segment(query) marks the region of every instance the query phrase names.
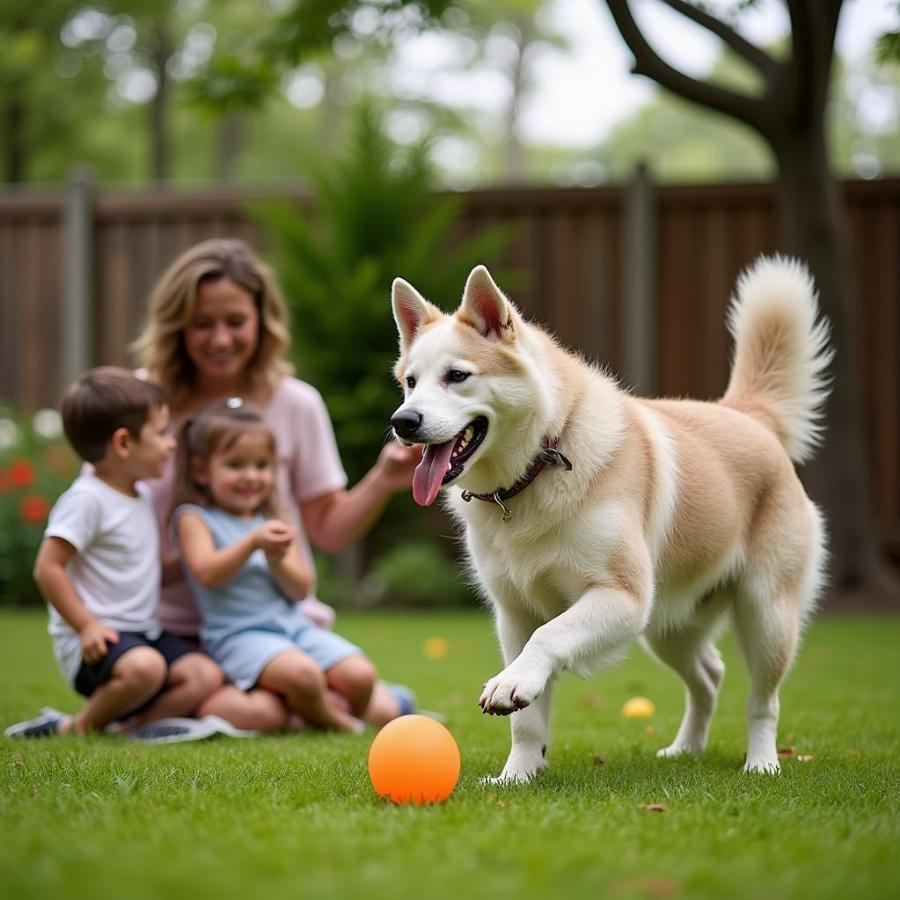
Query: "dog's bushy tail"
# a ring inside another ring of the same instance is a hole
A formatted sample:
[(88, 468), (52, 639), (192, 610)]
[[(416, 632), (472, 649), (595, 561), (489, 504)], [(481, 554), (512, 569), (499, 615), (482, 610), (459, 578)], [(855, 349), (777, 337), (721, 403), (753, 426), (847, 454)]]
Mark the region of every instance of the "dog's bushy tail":
[(826, 369), (833, 356), (829, 343), (828, 323), (819, 317), (815, 287), (808, 269), (797, 260), (776, 256), (761, 258), (741, 275), (729, 309), (728, 326), (735, 343), (734, 358), (730, 383), (721, 402), (755, 417), (773, 430), (795, 464), (808, 459), (821, 438), (821, 416), (830, 385)]

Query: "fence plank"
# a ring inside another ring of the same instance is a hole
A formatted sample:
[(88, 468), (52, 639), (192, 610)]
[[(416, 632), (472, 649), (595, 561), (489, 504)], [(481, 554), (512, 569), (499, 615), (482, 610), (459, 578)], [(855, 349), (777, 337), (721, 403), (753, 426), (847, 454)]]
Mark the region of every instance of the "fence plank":
[[(476, 191), (463, 195), (462, 235), (484, 224), (512, 223), (517, 235), (502, 259), (484, 261), (497, 270), (510, 270), (518, 276), (508, 289), (522, 311), (558, 332), (567, 343), (619, 374), (623, 373), (623, 189), (613, 187), (589, 189), (504, 189)], [(660, 394), (713, 398), (722, 392), (728, 372), (729, 345), (722, 316), (737, 273), (761, 253), (778, 249), (772, 187), (767, 185), (658, 186), (655, 191), (657, 245), (655, 353)], [(248, 213), (248, 205), (276, 193), (234, 189), (207, 193), (98, 191), (94, 205), (95, 275), (94, 285), (96, 362), (130, 364), (128, 348), (142, 324), (152, 283), (175, 256), (202, 238), (235, 234), (261, 249), (262, 236)], [(56, 404), (63, 381), (63, 195), (54, 191), (0, 191), (0, 403), (23, 407)], [(878, 517), (900, 549), (900, 290), (900, 178), (874, 182), (850, 182), (845, 185), (860, 313), (860, 354)], [(291, 186), (277, 193), (309, 210), (309, 198)]]

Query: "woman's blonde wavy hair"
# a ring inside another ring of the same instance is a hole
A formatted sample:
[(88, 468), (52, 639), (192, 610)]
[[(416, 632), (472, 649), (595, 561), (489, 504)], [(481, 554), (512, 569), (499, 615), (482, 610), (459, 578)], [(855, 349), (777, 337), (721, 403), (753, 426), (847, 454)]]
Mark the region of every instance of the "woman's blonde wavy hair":
[(202, 283), (227, 278), (253, 296), (259, 315), (259, 336), (256, 350), (247, 367), (247, 376), (253, 388), (274, 388), (283, 377), (293, 372), (293, 367), (284, 357), (291, 343), (287, 308), (274, 276), (242, 240), (216, 238), (195, 245), (175, 260), (157, 282), (151, 297), (147, 320), (143, 330), (131, 347), (140, 365), (148, 371), (149, 376), (163, 387), (177, 410), (187, 398), (195, 382), (195, 367), (185, 349), (184, 330), (193, 315), (198, 289)]

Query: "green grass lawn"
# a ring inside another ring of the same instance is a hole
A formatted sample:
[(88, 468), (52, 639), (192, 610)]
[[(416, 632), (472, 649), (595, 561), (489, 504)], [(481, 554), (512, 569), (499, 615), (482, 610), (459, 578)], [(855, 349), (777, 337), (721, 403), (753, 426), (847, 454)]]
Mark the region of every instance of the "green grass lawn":
[[(682, 700), (678, 680), (635, 649), (628, 661), (588, 682), (566, 675), (556, 692), (551, 770), (527, 787), (481, 787), (478, 776), (500, 771), (508, 745), (508, 722), (482, 716), (476, 703), (482, 682), (499, 670), (499, 658), (487, 613), (342, 615), (339, 630), (368, 649), (385, 677), (414, 685), (423, 705), (443, 711), (461, 749), (463, 764), (460, 786), (447, 803), (436, 807), (394, 807), (376, 798), (366, 776), (367, 737), (310, 734), (151, 747), (112, 738), (18, 742), (0, 738), (0, 898), (237, 898), (360, 897), (365, 898), (574, 897), (883, 898), (900, 896), (900, 619), (822, 618), (813, 625), (783, 692), (780, 746), (795, 748), (778, 778), (742, 775), (747, 679), (731, 638), (722, 647), (729, 665), (708, 753), (703, 759), (656, 761), (654, 751), (672, 738), (681, 716)], [(73, 711), (79, 702), (57, 675), (40, 613), (0, 613), (0, 725), (26, 717), (46, 703)], [(625, 720), (619, 711), (634, 694), (652, 698), (658, 711), (649, 719)], [(423, 642), (434, 636), (447, 639), (449, 652), (437, 661), (424, 656)], [(665, 812), (642, 810), (643, 804), (664, 804)]]

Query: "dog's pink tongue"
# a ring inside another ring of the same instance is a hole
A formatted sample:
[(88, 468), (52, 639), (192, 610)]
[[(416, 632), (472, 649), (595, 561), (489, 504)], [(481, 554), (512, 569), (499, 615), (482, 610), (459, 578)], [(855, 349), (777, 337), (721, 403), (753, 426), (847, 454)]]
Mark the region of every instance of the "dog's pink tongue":
[(454, 444), (452, 440), (441, 444), (427, 445), (422, 460), (416, 468), (413, 479), (413, 497), (420, 506), (429, 506), (433, 504), (439, 492), (444, 477), (450, 467), (450, 458)]

